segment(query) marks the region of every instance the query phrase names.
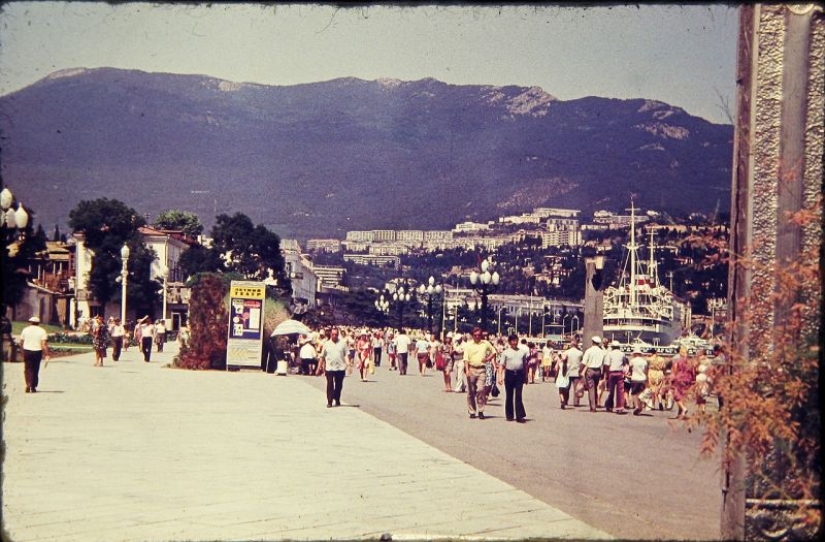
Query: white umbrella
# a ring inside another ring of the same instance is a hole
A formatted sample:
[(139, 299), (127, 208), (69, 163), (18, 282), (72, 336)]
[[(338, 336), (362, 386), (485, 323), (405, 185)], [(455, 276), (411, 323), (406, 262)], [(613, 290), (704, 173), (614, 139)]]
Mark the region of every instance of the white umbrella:
[(312, 332), (306, 325), (298, 321), (291, 319), (287, 319), (276, 326), (270, 337), (295, 334), (303, 334), (308, 335)]

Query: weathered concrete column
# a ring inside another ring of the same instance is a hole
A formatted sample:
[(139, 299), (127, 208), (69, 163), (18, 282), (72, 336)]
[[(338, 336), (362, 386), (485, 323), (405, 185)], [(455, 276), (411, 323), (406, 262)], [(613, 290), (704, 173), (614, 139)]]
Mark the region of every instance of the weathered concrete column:
[[(738, 88), (733, 167), (729, 296), (730, 341), (732, 352), (745, 363), (768, 359), (782, 339), (786, 318), (794, 303), (807, 303), (817, 308), (800, 335), (817, 333), (822, 343), (821, 317), (822, 309), (821, 283), (806, 285), (794, 300), (782, 296), (782, 272), (816, 247), (821, 261), (822, 226), (821, 203), (823, 171), (823, 67), (825, 63), (825, 31), (822, 8), (814, 4), (804, 5), (760, 4), (740, 7), (737, 79)], [(723, 471), (722, 538), (729, 540), (790, 540), (807, 538), (811, 533), (798, 530), (798, 518), (793, 517), (798, 502), (780, 500), (767, 493), (768, 484), (747, 469), (744, 454)], [(777, 483), (794, 474), (777, 467)], [(792, 220), (806, 213), (807, 220)]]
[(586, 272), (585, 299), (584, 300), (584, 319), (582, 335), (583, 339), (583, 346), (587, 348), (590, 344), (590, 338), (594, 335), (603, 336), (603, 298), (602, 285), (597, 289), (594, 287), (593, 280), (596, 275), (596, 267), (594, 258), (588, 258), (585, 260)]

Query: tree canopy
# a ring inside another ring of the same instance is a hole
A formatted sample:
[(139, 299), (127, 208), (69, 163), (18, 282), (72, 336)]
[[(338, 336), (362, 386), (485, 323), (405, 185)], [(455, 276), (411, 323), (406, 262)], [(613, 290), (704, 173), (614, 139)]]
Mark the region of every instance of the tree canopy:
[(166, 230), (177, 230), (181, 231), (188, 237), (196, 238), (204, 231), (204, 225), (196, 214), (189, 212), (177, 210), (167, 210), (160, 213), (153, 224), (155, 228)]
[(150, 311), (159, 301), (158, 291), (162, 286), (156, 281), (150, 279), (151, 264), (156, 257), (154, 251), (146, 247), (140, 240), (138, 229), (147, 223), (134, 209), (117, 200), (101, 198), (93, 201), (82, 201), (69, 213), (69, 226), (75, 231), (84, 235), (86, 247), (94, 253), (91, 270), (88, 278), (88, 286), (96, 300), (103, 304), (109, 301), (119, 290), (118, 280), (122, 266), (120, 251), (124, 244), (128, 244), (130, 251), (128, 263), (128, 279), (129, 283), (127, 305), (139, 310)]

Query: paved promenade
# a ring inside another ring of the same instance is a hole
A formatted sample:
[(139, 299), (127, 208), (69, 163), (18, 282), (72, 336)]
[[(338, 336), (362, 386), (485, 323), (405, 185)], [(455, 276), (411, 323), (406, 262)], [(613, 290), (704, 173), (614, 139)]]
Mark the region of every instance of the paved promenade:
[(343, 407), (326, 409), (323, 393), (299, 377), (279, 377), (252, 370), (238, 373), (185, 371), (168, 368), (177, 346), (171, 343), (163, 354), (153, 353), (152, 363), (143, 363), (141, 353), (132, 347), (119, 363), (107, 359), (104, 368), (95, 368), (92, 353), (57, 359), (42, 369), (38, 394), (25, 394), (22, 364), (3, 363), (4, 405), (3, 519), (4, 537), (16, 541), (47, 541), (302, 540), (378, 538), (388, 532), (394, 540), (455, 538), (476, 539), (523, 539), (527, 538), (604, 539), (610, 536), (346, 403), (346, 385)]

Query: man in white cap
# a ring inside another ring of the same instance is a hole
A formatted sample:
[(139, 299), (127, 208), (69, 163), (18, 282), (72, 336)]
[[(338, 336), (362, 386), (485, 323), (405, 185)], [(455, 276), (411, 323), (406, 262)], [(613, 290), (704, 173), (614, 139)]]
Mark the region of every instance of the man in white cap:
[(28, 321), (30, 325), (22, 330), (19, 343), (24, 351), (24, 374), (26, 385), (26, 393), (36, 393), (39, 382), (39, 370), (41, 361), (44, 357), (47, 362), (50, 358), (47, 342), (48, 336), (46, 331), (39, 326), (41, 320), (36, 316), (32, 316)]
[(615, 406), (616, 414), (624, 414), (624, 375), (628, 362), (627, 358), (621, 349), (621, 345), (618, 341), (614, 340), (610, 343), (611, 349), (605, 356), (605, 365), (608, 373), (607, 378), (607, 382), (608, 398), (605, 405), (607, 411), (613, 411)]
[(595, 412), (598, 405), (597, 396), (597, 390), (599, 382), (602, 376), (602, 368), (604, 360), (604, 351), (601, 346), (603, 340), (598, 336), (593, 336), (591, 340), (593, 344), (584, 352), (580, 373), (583, 377), (588, 393), (590, 412)]

